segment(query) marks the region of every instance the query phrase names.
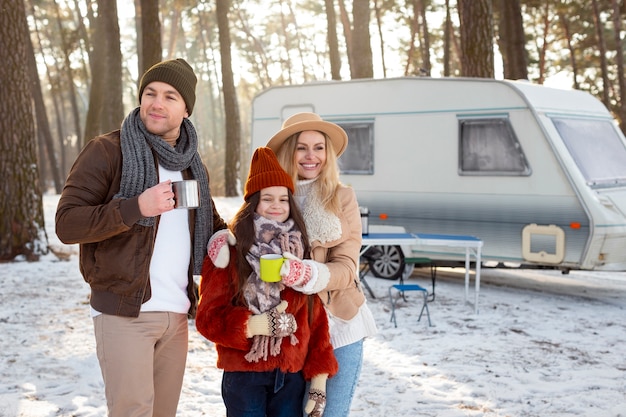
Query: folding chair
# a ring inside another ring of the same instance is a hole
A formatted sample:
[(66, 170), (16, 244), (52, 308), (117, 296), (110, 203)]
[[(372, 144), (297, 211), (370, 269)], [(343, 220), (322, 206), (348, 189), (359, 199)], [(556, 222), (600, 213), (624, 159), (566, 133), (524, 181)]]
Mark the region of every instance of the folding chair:
[[(390, 321), (393, 321), (395, 327), (397, 328), (396, 316), (395, 312), (397, 303), (400, 298), (407, 299), (404, 297), (404, 293), (410, 291), (417, 291), (422, 293), (423, 297), (423, 301), (419, 316), (417, 321), (420, 321), (425, 309), (427, 314), (429, 326), (432, 326), (428, 305), (428, 291), (423, 287), (419, 285), (415, 284), (396, 284), (391, 286), (390, 286), (388, 291), (391, 304), (391, 314)], [(394, 289), (398, 291), (394, 299), (392, 292)]]
[[(435, 291), (436, 275), (437, 269), (436, 265), (430, 258), (420, 257), (405, 257), (404, 261), (406, 265), (415, 265), (426, 266), (430, 268), (430, 275), (432, 283), (432, 291), (429, 295), (429, 301), (434, 301), (435, 297)], [(404, 274), (400, 278), (400, 284), (403, 284)]]

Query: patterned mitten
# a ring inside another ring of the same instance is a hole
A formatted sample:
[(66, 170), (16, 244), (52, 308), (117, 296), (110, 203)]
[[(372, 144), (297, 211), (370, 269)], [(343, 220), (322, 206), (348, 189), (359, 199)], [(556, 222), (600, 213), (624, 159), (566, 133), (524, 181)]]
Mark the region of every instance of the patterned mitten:
[(294, 316), (289, 313), (285, 313), (288, 303), (284, 299), (281, 303), (267, 312), (251, 316), (247, 323), (246, 336), (250, 338), (256, 335), (260, 335), (278, 337), (286, 337), (292, 335), (297, 329), (297, 324)]
[(229, 229), (223, 229), (214, 233), (210, 239), (207, 246), (207, 254), (213, 263), (218, 268), (224, 268), (228, 265), (230, 258), (230, 253), (228, 245), (232, 246), (236, 244), (236, 238)]
[(283, 252), (283, 257), (285, 260), (280, 270), (281, 280), (283, 284), (299, 292), (306, 294), (315, 294), (325, 289), (329, 283), (330, 277), (330, 271), (327, 265), (309, 259), (301, 260), (289, 252)]
[(315, 376), (311, 380), (311, 382), (307, 400), (304, 411), (310, 417), (322, 417), (323, 415), (326, 404), (326, 383), (328, 374), (320, 374)]
[(314, 274), (317, 275), (317, 270), (313, 271), (314, 268), (317, 269), (316, 265), (311, 261), (305, 261), (301, 260), (286, 251), (283, 255), (285, 260), (280, 270), (281, 279), (283, 284), (289, 287), (295, 287), (293, 286), (304, 287), (309, 282)]

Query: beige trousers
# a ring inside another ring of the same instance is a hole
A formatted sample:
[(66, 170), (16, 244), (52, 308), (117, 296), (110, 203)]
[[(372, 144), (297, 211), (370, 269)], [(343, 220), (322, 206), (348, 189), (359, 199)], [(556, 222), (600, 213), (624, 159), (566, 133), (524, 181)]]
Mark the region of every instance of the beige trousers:
[(188, 325), (187, 316), (183, 314), (164, 312), (145, 312), (134, 318), (122, 317), (103, 314), (94, 317), (94, 326), (98, 358), (103, 377), (109, 417), (175, 417), (182, 385), (188, 348)]

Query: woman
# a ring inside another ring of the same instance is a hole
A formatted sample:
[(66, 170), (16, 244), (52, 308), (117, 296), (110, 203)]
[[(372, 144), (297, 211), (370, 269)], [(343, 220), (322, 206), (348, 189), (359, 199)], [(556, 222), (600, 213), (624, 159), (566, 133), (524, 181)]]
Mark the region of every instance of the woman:
[(311, 259), (321, 264), (306, 285), (292, 285), (294, 289), (308, 293), (317, 293), (324, 304), (328, 313), (331, 341), (339, 366), (339, 372), (327, 382), (327, 401), (324, 417), (344, 417), (349, 414), (350, 406), (361, 370), (364, 338), (376, 334), (375, 321), (368, 307), (358, 276), (358, 266), (362, 232), (359, 208), (354, 190), (340, 183), (337, 159), (347, 147), (348, 137), (344, 130), (336, 124), (324, 121), (316, 113), (298, 113), (285, 120), (281, 130), (272, 137), (266, 145), (275, 152), (282, 167), (294, 180), (296, 190), (295, 196), (303, 215), (311, 248)]

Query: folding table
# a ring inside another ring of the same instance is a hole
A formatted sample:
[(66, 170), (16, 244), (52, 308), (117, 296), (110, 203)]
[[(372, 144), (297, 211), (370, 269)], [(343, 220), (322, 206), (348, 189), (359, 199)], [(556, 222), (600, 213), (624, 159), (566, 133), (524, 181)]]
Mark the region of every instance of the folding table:
[[(397, 245), (402, 246), (406, 245), (414, 247), (419, 250), (429, 247), (463, 248), (465, 251), (465, 301), (468, 302), (469, 294), (470, 268), (470, 259), (472, 255), (475, 260), (475, 288), (474, 313), (478, 314), (478, 306), (480, 286), (481, 256), (483, 241), (475, 236), (419, 233), (370, 233), (362, 236), (362, 245), (360, 255), (372, 246), (392, 246)], [(370, 292), (372, 291), (365, 280), (364, 283)]]

